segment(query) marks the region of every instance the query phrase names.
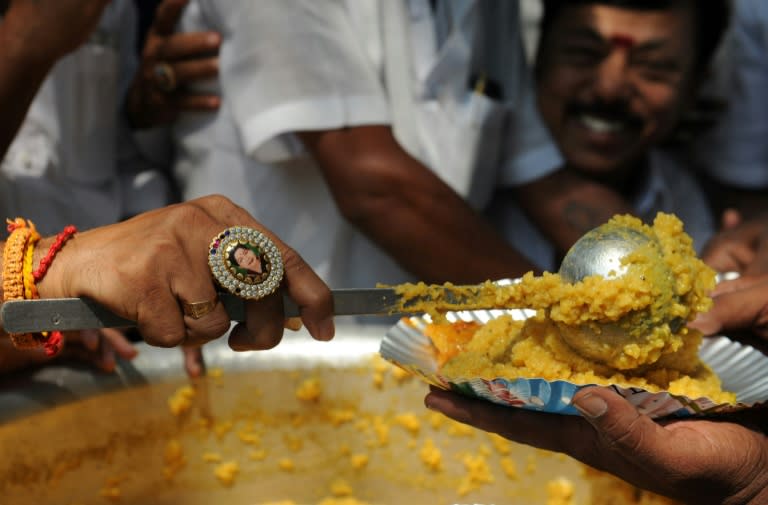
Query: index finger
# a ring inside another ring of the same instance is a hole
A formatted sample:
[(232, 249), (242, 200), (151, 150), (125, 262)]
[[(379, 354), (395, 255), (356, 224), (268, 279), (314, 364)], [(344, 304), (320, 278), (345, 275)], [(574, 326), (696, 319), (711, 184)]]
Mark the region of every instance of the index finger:
[(689, 325), (702, 331), (706, 334), (711, 334), (726, 329), (756, 329), (766, 323), (768, 319), (768, 282), (762, 282), (750, 286), (744, 289), (724, 293), (714, 297), (714, 306), (709, 312), (701, 314)]
[(292, 249), (287, 247), (282, 251), (285, 271), (285, 285), (288, 294), (299, 307), (302, 321), (315, 340), (327, 341), (333, 338), (335, 330), (333, 318), (333, 302), (330, 289), (299, 255)]
[(202, 59), (209, 58), (216, 55), (220, 46), (221, 38), (219, 34), (215, 32), (195, 32), (191, 33), (176, 33), (168, 34), (167, 38), (159, 49), (158, 58), (164, 60), (175, 60), (199, 58)]
[(174, 32), (176, 25), (180, 18), (182, 12), (189, 0), (164, 0), (158, 6), (155, 12), (155, 16), (153, 21), (152, 30), (161, 35), (169, 35)]

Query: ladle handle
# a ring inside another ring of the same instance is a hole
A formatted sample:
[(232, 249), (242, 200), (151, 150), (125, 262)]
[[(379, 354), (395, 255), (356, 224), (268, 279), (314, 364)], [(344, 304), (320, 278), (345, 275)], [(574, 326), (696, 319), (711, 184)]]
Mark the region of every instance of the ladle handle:
[[(57, 299), (17, 300), (4, 302), (0, 308), (0, 316), (5, 332), (17, 333), (36, 332), (59, 330), (64, 331), (118, 327), (136, 327), (136, 322), (118, 316), (94, 301), (86, 298), (61, 298)], [(335, 315), (390, 315), (398, 313), (395, 309), (400, 298), (392, 288), (372, 288), (370, 289), (346, 289), (332, 290)], [(220, 293), (219, 298), (232, 321), (245, 321), (245, 301), (229, 293)], [(283, 300), (285, 317), (295, 317), (300, 315), (300, 309), (293, 300), (284, 295)]]

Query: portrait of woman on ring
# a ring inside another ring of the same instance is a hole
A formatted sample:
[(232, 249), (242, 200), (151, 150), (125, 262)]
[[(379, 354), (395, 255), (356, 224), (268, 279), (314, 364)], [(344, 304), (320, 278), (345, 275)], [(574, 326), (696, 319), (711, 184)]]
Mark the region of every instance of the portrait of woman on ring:
[(266, 279), (269, 273), (269, 263), (258, 247), (249, 243), (237, 243), (229, 252), (227, 257), (229, 266), (237, 278), (245, 282), (253, 284), (261, 282)]

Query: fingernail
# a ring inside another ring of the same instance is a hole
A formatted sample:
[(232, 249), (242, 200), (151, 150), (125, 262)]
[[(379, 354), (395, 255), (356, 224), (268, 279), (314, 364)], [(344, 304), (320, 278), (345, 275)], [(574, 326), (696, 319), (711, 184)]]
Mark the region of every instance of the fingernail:
[(216, 33), (210, 33), (206, 38), (206, 42), (211, 45), (214, 46), (219, 44), (220, 40), (220, 35)]
[(284, 328), (294, 331), (298, 331), (303, 327), (301, 318), (297, 317), (293, 317), (291, 318), (286, 318), (284, 324)]
[(333, 337), (335, 333), (335, 326), (333, 318), (329, 317), (321, 321), (318, 326), (318, 339), (325, 341), (330, 341)]
[(585, 417), (593, 419), (599, 418), (607, 412), (608, 408), (607, 403), (601, 398), (591, 394), (587, 394), (577, 400), (573, 404), (576, 409)]

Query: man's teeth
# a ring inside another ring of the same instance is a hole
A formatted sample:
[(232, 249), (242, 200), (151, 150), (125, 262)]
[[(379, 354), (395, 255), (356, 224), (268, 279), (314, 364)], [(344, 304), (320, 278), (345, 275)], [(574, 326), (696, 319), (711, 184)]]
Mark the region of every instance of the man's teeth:
[(580, 120), (584, 126), (593, 131), (599, 133), (610, 133), (619, 131), (623, 129), (623, 123), (619, 121), (611, 121), (584, 114), (580, 116)]

